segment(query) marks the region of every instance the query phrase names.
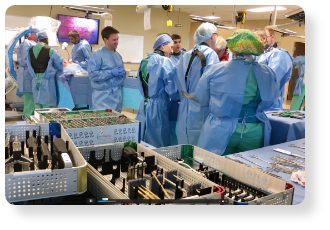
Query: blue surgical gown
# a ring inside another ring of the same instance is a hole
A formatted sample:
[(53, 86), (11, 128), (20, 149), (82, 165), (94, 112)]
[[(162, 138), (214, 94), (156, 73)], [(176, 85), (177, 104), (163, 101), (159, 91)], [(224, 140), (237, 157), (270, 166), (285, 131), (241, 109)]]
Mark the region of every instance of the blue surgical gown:
[(27, 66), (27, 62), (30, 48), (36, 45), (36, 44), (37, 43), (32, 40), (25, 39), (18, 47), (17, 50), (17, 59), (19, 67), (18, 66), (17, 75), (17, 79), (18, 83), (19, 91), (25, 93), (32, 93), (32, 76), (29, 71)]
[(88, 62), (92, 54), (90, 45), (87, 40), (83, 39), (81, 39), (77, 44), (73, 44), (72, 50), (71, 53), (71, 57), (70, 61), (74, 62), (80, 65), (80, 66), (86, 70), (87, 70), (87, 68)]
[(293, 94), (295, 96), (301, 96), (302, 88), (304, 84), (305, 72), (305, 56), (298, 56), (294, 58), (293, 59), (293, 64), (298, 66), (298, 72), (299, 78), (297, 79), (295, 88)]
[(139, 68), (137, 78), (139, 82), (141, 95), (142, 95), (144, 99), (140, 104), (138, 115), (135, 119), (141, 122), (141, 140), (143, 140), (149, 144), (158, 148), (170, 145), (170, 130), (169, 117), (170, 99), (174, 100), (178, 99), (177, 89), (174, 80), (176, 76), (176, 68), (169, 58), (156, 54), (152, 54), (147, 65), (147, 69), (149, 74), (148, 87), (149, 101), (146, 100), (142, 87), (142, 83), (140, 79), (140, 70)]
[(230, 139), (237, 125), (238, 120), (242, 121), (244, 117), (239, 117), (243, 104), (246, 80), (250, 70), (254, 72), (257, 82), (261, 100), (255, 112), (256, 117), (265, 124), (264, 141), (264, 147), (269, 145), (271, 130), (270, 122), (264, 111), (270, 108), (279, 95), (279, 83), (273, 70), (267, 66), (259, 63), (240, 60), (233, 60), (231, 61), (218, 63), (211, 66), (206, 70), (197, 84), (196, 95), (201, 106), (209, 106), (210, 111), (204, 124), (199, 138), (197, 146), (204, 149), (217, 154), (222, 155), (225, 150)]
[(103, 47), (93, 52), (93, 53), (88, 63), (88, 69), (89, 77), (91, 81), (91, 85), (93, 89), (92, 97), (92, 101), (93, 109), (112, 109), (120, 113), (122, 109), (122, 100), (121, 87), (123, 84), (125, 76), (120, 76), (116, 77), (111, 75), (111, 70), (117, 67), (124, 67), (121, 55), (117, 52), (110, 52), (107, 48)]
[(180, 59), (185, 54), (182, 52), (181, 51), (180, 55), (171, 55), (170, 58), (171, 62), (172, 61), (175, 66), (177, 65)]
[(270, 51), (262, 54), (256, 59), (258, 62), (266, 65), (270, 67), (276, 74), (276, 76), (280, 84), (280, 93), (279, 97), (275, 103), (272, 107), (273, 108), (278, 109), (282, 109), (285, 87), (286, 82), (290, 80), (292, 72), (292, 58), (291, 54), (287, 51), (281, 48), (271, 48)]
[[(178, 113), (178, 144), (186, 144), (197, 145), (198, 140), (203, 124), (209, 113), (208, 105), (201, 105), (198, 101), (189, 99), (183, 96), (182, 91), (195, 97), (195, 92), (197, 84), (204, 71), (211, 65), (219, 62), (218, 56), (212, 49), (207, 46), (203, 45), (196, 45), (193, 49), (185, 53), (183, 57), (180, 60), (177, 66), (177, 86), (180, 97), (180, 103)], [(192, 53), (196, 48), (203, 53), (205, 57), (206, 61), (206, 65), (203, 69), (202, 66), (201, 61), (198, 54), (194, 59), (187, 77), (187, 80), (185, 80), (185, 76), (186, 72)]]
[[(178, 143), (176, 129), (177, 131), (177, 120), (179, 104), (179, 101), (173, 100), (171, 100), (170, 108), (169, 110), (169, 114), (171, 130), (171, 137), (170, 139), (171, 145), (177, 145)], [(170, 59), (176, 67), (179, 61), (183, 56), (184, 54), (185, 53), (181, 51), (180, 55), (172, 55), (171, 54)]]
[(56, 82), (56, 76), (63, 74), (63, 58), (57, 50), (55, 50), (49, 60), (48, 65), (45, 72), (44, 72), (39, 85), (39, 90), (37, 90), (38, 79), (31, 64), (30, 55), (28, 55), (28, 59), (27, 64), (29, 71), (33, 77), (32, 82), (32, 88), (35, 105), (36, 104), (55, 106), (57, 105)]

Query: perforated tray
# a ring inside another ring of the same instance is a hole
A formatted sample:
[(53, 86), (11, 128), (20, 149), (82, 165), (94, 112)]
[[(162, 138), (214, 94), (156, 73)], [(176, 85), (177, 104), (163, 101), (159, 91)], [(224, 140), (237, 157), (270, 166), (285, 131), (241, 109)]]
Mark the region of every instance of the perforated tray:
[[(124, 115), (116, 111), (112, 110), (111, 115), (105, 115), (105, 110), (82, 110), (80, 111), (62, 111), (65, 113), (61, 119), (56, 119), (59, 120), (67, 120), (82, 119), (97, 118), (101, 118), (96, 116), (95, 116), (83, 118), (79, 118), (75, 117), (74, 116), (79, 114), (80, 112), (84, 114), (93, 114), (94, 111), (102, 117), (118, 117)], [(47, 116), (49, 113), (50, 112), (43, 113), (45, 112), (39, 112), (38, 114), (40, 118), (38, 120), (43, 123), (48, 123), (54, 120), (55, 119), (51, 119)]]
[[(165, 171), (172, 170), (177, 170), (179, 176), (187, 182), (191, 184), (196, 183), (200, 183), (204, 187), (212, 187), (212, 193), (207, 195), (202, 196), (193, 199), (224, 199), (224, 192), (220, 193), (214, 193), (213, 191), (214, 187), (218, 187), (220, 186), (210, 181), (183, 167), (161, 155), (142, 145), (137, 142), (137, 152), (144, 152), (145, 156), (155, 156), (155, 164), (156, 164), (164, 168)], [(117, 183), (114, 186), (110, 181), (109, 176), (105, 175), (101, 175), (98, 171), (88, 164), (88, 175), (88, 183), (88, 188), (98, 199), (107, 198), (128, 199), (128, 196), (120, 191), (121, 183)], [(79, 147), (78, 149), (87, 161), (89, 158), (89, 151), (94, 150), (96, 151), (96, 158), (102, 158), (104, 149), (107, 149), (105, 161), (109, 161), (108, 149), (111, 149), (111, 155), (112, 159), (116, 160), (120, 158), (122, 151), (124, 147), (124, 143), (115, 143), (111, 144), (99, 145), (91, 147)], [(230, 199), (229, 204), (233, 203)], [(125, 173), (121, 173), (122, 177)], [(91, 184), (91, 190), (90, 187), (90, 182)]]
[(182, 146), (191, 146), (193, 149), (193, 158), (198, 162), (203, 163), (203, 165), (210, 167), (251, 186), (271, 193), (270, 195), (248, 202), (251, 206), (252, 204), (265, 205), (282, 205), (286, 204), (288, 205), (292, 204), (293, 195), (294, 189), (293, 185), (282, 180), (265, 173), (261, 169), (249, 167), (238, 163), (226, 158), (192, 145), (175, 145), (177, 146), (172, 146), (155, 149), (152, 150), (173, 161), (177, 159), (177, 158), (181, 158), (181, 152)]
[[(109, 143), (113, 143), (131, 141), (140, 142), (140, 122), (130, 118), (126, 118), (132, 123), (126, 124), (118, 124), (106, 126), (102, 126), (79, 128), (75, 128), (65, 129), (69, 136), (77, 147), (84, 146), (91, 146)], [(36, 118), (33, 122), (40, 124)], [(94, 117), (89, 119), (95, 119)], [(32, 120), (32, 115), (30, 119)], [(70, 121), (69, 119), (65, 121)]]
[[(45, 170), (29, 171), (18, 172), (7, 174), (5, 174), (5, 195), (8, 202), (15, 202), (39, 199), (53, 197), (85, 193), (87, 189), (87, 163), (83, 158), (63, 128), (61, 128), (61, 138), (65, 141), (69, 141), (69, 148), (72, 153), (73, 159), (72, 159), (74, 167), (66, 169)], [(34, 125), (6, 125), (5, 132), (14, 135), (18, 135), (18, 141), (25, 141), (26, 130), (29, 130), (31, 134), (33, 130), (37, 130), (37, 135), (49, 135), (49, 124), (38, 124)]]

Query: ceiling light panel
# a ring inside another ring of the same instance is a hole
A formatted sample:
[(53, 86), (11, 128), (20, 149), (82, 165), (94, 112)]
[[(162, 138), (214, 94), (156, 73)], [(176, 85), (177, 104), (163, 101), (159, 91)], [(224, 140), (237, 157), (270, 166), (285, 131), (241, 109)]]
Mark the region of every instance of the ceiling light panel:
[[(266, 7), (258, 8), (248, 9), (245, 11), (254, 12), (267, 12), (274, 11), (274, 6), (270, 7)], [(277, 6), (277, 10), (279, 11), (281, 10), (285, 10), (288, 9), (280, 6)]]
[(205, 19), (210, 19), (210, 20), (214, 19), (218, 19), (221, 17), (213, 16), (208, 16), (204, 17), (201, 17)]

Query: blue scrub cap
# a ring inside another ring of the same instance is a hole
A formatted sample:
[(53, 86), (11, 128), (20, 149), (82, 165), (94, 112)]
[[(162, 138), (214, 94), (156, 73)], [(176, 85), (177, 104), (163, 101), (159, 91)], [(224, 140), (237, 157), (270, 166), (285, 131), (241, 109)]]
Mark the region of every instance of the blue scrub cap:
[(208, 22), (204, 23), (203, 23), (199, 26), (194, 34), (193, 39), (195, 43), (195, 45), (199, 44), (211, 38), (213, 33), (215, 33), (217, 30), (216, 26), (211, 23), (206, 23)]
[(169, 43), (173, 43), (173, 41), (170, 36), (166, 34), (161, 34), (163, 35), (160, 35), (157, 37), (155, 42), (153, 46), (153, 50), (155, 50), (159, 47), (163, 45), (165, 45)]
[(40, 32), (41, 31), (37, 28), (32, 28), (31, 33), (30, 31), (31, 34)]
[(47, 32), (45, 31), (41, 31), (37, 33), (36, 36), (38, 40), (39, 40), (43, 39), (48, 38)]

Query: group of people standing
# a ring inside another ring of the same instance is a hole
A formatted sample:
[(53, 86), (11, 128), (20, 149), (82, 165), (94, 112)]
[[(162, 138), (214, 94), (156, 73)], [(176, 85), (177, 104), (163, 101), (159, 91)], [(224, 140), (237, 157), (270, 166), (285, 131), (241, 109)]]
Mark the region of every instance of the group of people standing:
[[(31, 28), (24, 41), (17, 47), (17, 57), (18, 65), (17, 76), (19, 91), (23, 93), (24, 105), (23, 114), (28, 117), (33, 114), (35, 109), (50, 108), (57, 105), (56, 80), (56, 76), (62, 74), (63, 70), (63, 58), (58, 51), (48, 46), (48, 36), (46, 31), (41, 31), (37, 28)], [(78, 32), (73, 30), (68, 35), (70, 40), (73, 44), (70, 61), (80, 65), (83, 69), (87, 70), (87, 64), (91, 55), (91, 48), (88, 42), (80, 37)]]
[(252, 31), (243, 29), (236, 30), (226, 41), (216, 33), (217, 29), (213, 24), (203, 23), (197, 29), (193, 37), (195, 44), (192, 50), (180, 55), (169, 56), (172, 63), (168, 61), (168, 50), (176, 45), (173, 35), (162, 34), (157, 37), (153, 47), (154, 52), (141, 62), (138, 72), (138, 77), (141, 87), (140, 91), (144, 99), (141, 103), (136, 119), (140, 121), (142, 128), (141, 139), (156, 147), (170, 146), (170, 118), (176, 110), (171, 110), (173, 104), (178, 103), (177, 118), (177, 135), (178, 144), (188, 144), (195, 145), (219, 155), (226, 155), (258, 148), (269, 145), (271, 127), (265, 111), (275, 109), (282, 109), (285, 83), (289, 81), (291, 76), (293, 60), (292, 56), (285, 50), (275, 46), (275, 31), (264, 29), (256, 29)]
[[(258, 148), (269, 145), (271, 129), (269, 121), (264, 111), (274, 109), (282, 109), (285, 82), (290, 80), (292, 69), (293, 59), (289, 52), (274, 45), (275, 37), (274, 31), (265, 29), (256, 29), (252, 31), (244, 29), (238, 29), (226, 40), (217, 34), (217, 29), (212, 23), (203, 23), (197, 29), (193, 37), (195, 45), (192, 49), (184, 53), (181, 48), (181, 37), (176, 34), (170, 35), (165, 33), (158, 35), (152, 47), (153, 52), (140, 62), (137, 79), (140, 87), (140, 92), (143, 97), (136, 120), (141, 121), (141, 140), (146, 142), (156, 147), (170, 146), (170, 118), (177, 117), (177, 144), (191, 144), (220, 155), (225, 155)], [(118, 30), (109, 26), (100, 31), (105, 45), (92, 53), (86, 40), (81, 39), (76, 31), (69, 32), (70, 41), (74, 44), (72, 51), (72, 61), (87, 69), (93, 90), (92, 101), (93, 109), (113, 109), (121, 113), (122, 105), (121, 89), (126, 73), (121, 55), (116, 51), (119, 41)], [(63, 59), (58, 52), (47, 46), (47, 33), (33, 28), (30, 37), (24, 41), (21, 50), (20, 66), (24, 71), (24, 84), (25, 94), (32, 93), (35, 105), (39, 108), (56, 105), (54, 100), (55, 80), (55, 74), (63, 70)], [(296, 63), (302, 63), (299, 57)]]

